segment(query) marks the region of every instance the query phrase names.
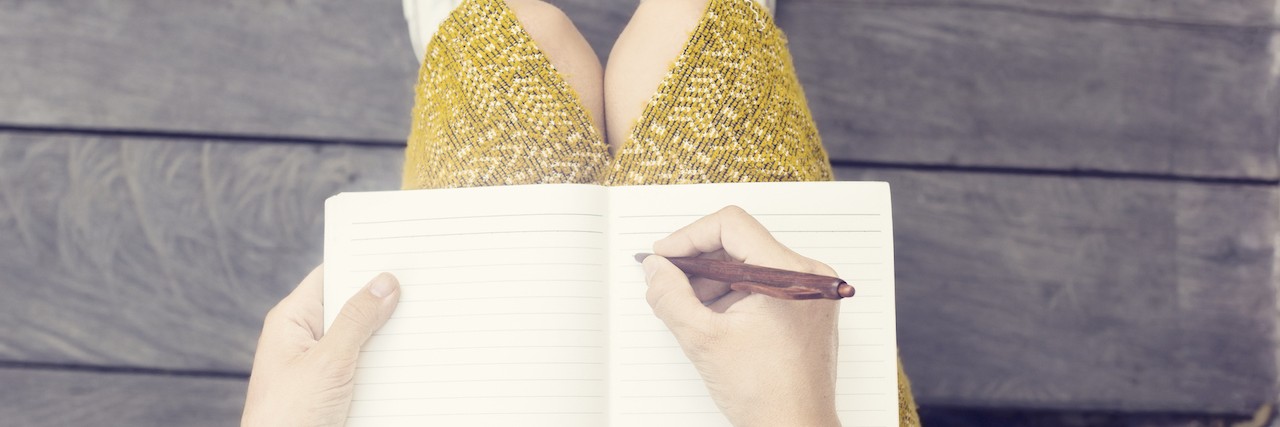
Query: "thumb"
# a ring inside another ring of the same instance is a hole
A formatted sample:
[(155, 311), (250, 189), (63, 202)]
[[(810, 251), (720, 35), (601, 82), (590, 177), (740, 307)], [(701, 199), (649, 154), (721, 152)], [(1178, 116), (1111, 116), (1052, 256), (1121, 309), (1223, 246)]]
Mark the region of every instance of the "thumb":
[(397, 279), (389, 273), (381, 273), (373, 279), (360, 291), (348, 300), (329, 329), (318, 343), (318, 347), (328, 347), (325, 352), (337, 352), (333, 355), (346, 356), (355, 359), (361, 347), (376, 330), (386, 323), (397, 305), (400, 295), (400, 287)]
[(696, 296), (687, 276), (678, 268), (665, 258), (660, 256), (648, 256), (643, 262), (648, 287), (646, 299), (657, 317), (663, 321), (674, 332), (685, 327), (707, 325), (706, 316), (713, 314)]

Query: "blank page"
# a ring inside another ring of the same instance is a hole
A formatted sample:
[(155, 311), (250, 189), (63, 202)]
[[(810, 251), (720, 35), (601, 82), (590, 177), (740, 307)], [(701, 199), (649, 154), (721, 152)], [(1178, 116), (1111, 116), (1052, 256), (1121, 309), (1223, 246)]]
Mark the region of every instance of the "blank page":
[(652, 252), (652, 243), (699, 218), (732, 204), (742, 207), (760, 221), (782, 243), (801, 254), (825, 263), (856, 288), (856, 296), (841, 301), (836, 400), (843, 426), (898, 426), (894, 289), (891, 211), (888, 183), (858, 182), (819, 182), (616, 187), (610, 191), (610, 376), (610, 410), (611, 426), (728, 426), (698, 374), (662, 322), (655, 317), (644, 298), (646, 288), (642, 269), (632, 256), (638, 252)]
[(339, 194), (326, 203), (325, 262), (325, 329), (333, 322), (344, 302), (382, 270), (398, 276), (403, 294), (392, 319), (365, 344), (359, 359), (348, 426), (461, 425), (594, 426), (606, 424), (605, 313), (605, 263), (606, 201), (603, 187), (584, 185), (536, 185), (480, 188)]

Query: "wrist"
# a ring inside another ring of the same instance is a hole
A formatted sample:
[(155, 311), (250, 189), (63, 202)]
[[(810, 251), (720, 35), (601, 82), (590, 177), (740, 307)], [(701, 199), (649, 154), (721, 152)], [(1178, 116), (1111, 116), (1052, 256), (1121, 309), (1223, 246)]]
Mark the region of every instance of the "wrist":
[(760, 413), (754, 414), (739, 422), (733, 422), (732, 424), (739, 427), (838, 427), (842, 425), (834, 409), (825, 409), (809, 408), (800, 410), (768, 411), (768, 413)]
[(801, 427), (832, 426), (841, 426), (836, 410), (833, 393), (778, 393), (776, 389), (773, 393), (758, 395), (770, 397), (765, 399), (757, 399), (748, 406), (740, 407), (739, 417), (731, 417), (732, 424), (739, 427), (768, 427), (791, 426)]

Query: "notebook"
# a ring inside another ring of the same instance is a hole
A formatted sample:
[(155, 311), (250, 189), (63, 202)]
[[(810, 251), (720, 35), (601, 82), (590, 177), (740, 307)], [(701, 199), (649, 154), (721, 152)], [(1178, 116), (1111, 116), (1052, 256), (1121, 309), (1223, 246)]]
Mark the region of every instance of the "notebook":
[(751, 213), (781, 242), (801, 254), (827, 263), (858, 290), (855, 296), (841, 301), (836, 405), (844, 426), (897, 426), (898, 418), (892, 229), (889, 184), (878, 182), (814, 182), (806, 183), (752, 183), (614, 187), (568, 184), (350, 193), (330, 197), (325, 207), (325, 328), (333, 321), (344, 302), (380, 271), (395, 273), (403, 289), (395, 315), (361, 348), (348, 426), (451, 425), (592, 426), (728, 426), (699, 376), (674, 339), (646, 303), (643, 271), (632, 255), (651, 251), (652, 242), (731, 203)]

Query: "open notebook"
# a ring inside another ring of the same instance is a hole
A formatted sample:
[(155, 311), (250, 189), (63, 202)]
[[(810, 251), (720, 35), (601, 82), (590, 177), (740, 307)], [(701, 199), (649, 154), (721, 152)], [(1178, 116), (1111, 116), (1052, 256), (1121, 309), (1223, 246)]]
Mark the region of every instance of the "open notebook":
[(402, 297), (394, 316), (362, 349), (348, 426), (445, 425), (598, 426), (727, 426), (697, 373), (662, 322), (654, 317), (644, 298), (644, 274), (632, 254), (650, 251), (652, 242), (728, 204), (740, 205), (767, 227), (779, 241), (802, 254), (827, 263), (857, 289), (857, 295), (841, 302), (837, 403), (844, 426), (896, 426), (898, 422), (892, 232), (888, 184), (872, 182), (822, 182), (613, 187), (567, 184), (338, 194), (327, 201), (325, 231), (325, 326), (330, 325), (344, 302), (380, 271), (393, 272), (402, 283)]

